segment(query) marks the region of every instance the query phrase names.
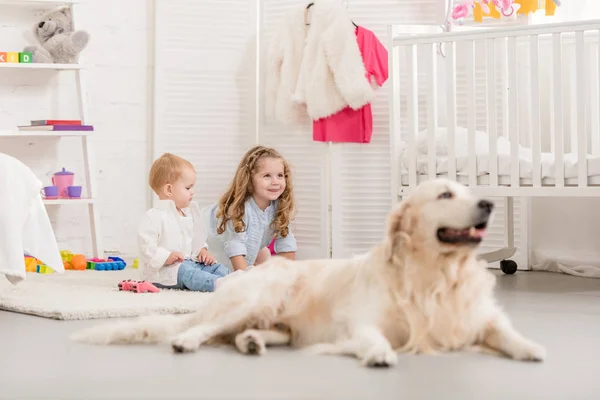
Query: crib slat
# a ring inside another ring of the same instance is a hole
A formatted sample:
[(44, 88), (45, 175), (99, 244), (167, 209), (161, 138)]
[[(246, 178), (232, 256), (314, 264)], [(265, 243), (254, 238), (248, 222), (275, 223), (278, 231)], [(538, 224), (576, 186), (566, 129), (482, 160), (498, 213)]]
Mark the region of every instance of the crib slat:
[(567, 136), (567, 140), (571, 143), (567, 153), (576, 154), (577, 150), (577, 106), (578, 102), (577, 95), (576, 59), (576, 52), (574, 46), (567, 47), (567, 52), (572, 50), (572, 54), (566, 57), (567, 61), (568, 80), (569, 100), (568, 98), (569, 122), (570, 126), (568, 127)]
[[(590, 110), (600, 110), (600, 29), (598, 32), (598, 45), (596, 55), (595, 62), (592, 62), (592, 70), (590, 75), (592, 80), (590, 88), (591, 89)], [(591, 121), (591, 139), (592, 155), (600, 155), (600, 112), (594, 111), (590, 113)]]
[(534, 187), (541, 187), (541, 150), (540, 127), (540, 109), (539, 86), (539, 78), (540, 74), (539, 63), (539, 55), (538, 36), (533, 34), (530, 38), (530, 80), (531, 86), (530, 90), (531, 100), (531, 115), (528, 117), (532, 135), (532, 174)]
[(449, 145), (448, 152), (448, 178), (452, 180), (456, 180), (456, 167), (455, 148), (456, 112), (456, 81), (455, 50), (455, 42), (446, 43), (446, 64), (445, 68), (446, 74), (447, 109), (448, 141)]
[(563, 156), (564, 152), (563, 133), (563, 107), (562, 70), (562, 41), (560, 32), (553, 34), (553, 61), (551, 64), (553, 71), (553, 78), (550, 83), (553, 85), (554, 99), (553, 104), (555, 121), (554, 125), (555, 129), (555, 147), (554, 151), (555, 157), (555, 186), (560, 187), (564, 187), (564, 165)]
[[(591, 80), (590, 85), (590, 110), (600, 110), (600, 29), (598, 32), (598, 46), (596, 50), (596, 57), (590, 59), (591, 63), (591, 72), (589, 75)], [(592, 111), (590, 112), (591, 132), (591, 154), (596, 155), (600, 155), (600, 112)]]
[(468, 183), (471, 188), (477, 186), (477, 164), (475, 144), (476, 116), (476, 87), (475, 48), (475, 41), (468, 41), (466, 44), (465, 63), (466, 67), (467, 104), (468, 146)]
[(407, 45), (406, 50), (407, 80), (407, 109), (409, 132), (408, 142), (409, 148), (409, 186), (414, 188), (417, 184), (416, 157), (416, 140), (419, 120), (418, 97), (417, 45)]
[(516, 37), (508, 37), (508, 43), (507, 55), (508, 65), (509, 93), (509, 111), (510, 135), (509, 139), (511, 143), (511, 186), (516, 187), (520, 186), (520, 169), (518, 149), (519, 143), (518, 105), (517, 61)]
[(501, 69), (502, 75), (502, 104), (501, 108), (502, 112), (502, 132), (501, 134), (504, 138), (509, 139), (509, 85), (508, 71), (509, 67), (507, 53), (508, 55), (508, 38), (506, 38), (501, 41), (502, 58), (501, 56), (502, 65)]
[(576, 44), (575, 48), (576, 58), (577, 98), (576, 108), (577, 110), (577, 122), (576, 120), (577, 132), (578, 185), (580, 187), (587, 187), (587, 156), (586, 123), (586, 115), (585, 100), (587, 97), (586, 85), (587, 80), (584, 35), (584, 31), (576, 31)]
[[(426, 80), (427, 80), (427, 110), (428, 123), (427, 148), (428, 170), (428, 179), (435, 179), (437, 175), (436, 165), (437, 163), (437, 155), (435, 149), (436, 130), (438, 123), (438, 108), (437, 110), (438, 101), (437, 90), (438, 92), (437, 77), (437, 57), (436, 44), (428, 44), (428, 52), (431, 58), (427, 63), (428, 64)], [(448, 143), (448, 147), (454, 144)]]
[(497, 126), (496, 103), (496, 82), (495, 49), (495, 39), (486, 39), (486, 62), (487, 82), (486, 86), (487, 94), (487, 115), (489, 142), (489, 167), (490, 187), (498, 187), (498, 168), (497, 145)]

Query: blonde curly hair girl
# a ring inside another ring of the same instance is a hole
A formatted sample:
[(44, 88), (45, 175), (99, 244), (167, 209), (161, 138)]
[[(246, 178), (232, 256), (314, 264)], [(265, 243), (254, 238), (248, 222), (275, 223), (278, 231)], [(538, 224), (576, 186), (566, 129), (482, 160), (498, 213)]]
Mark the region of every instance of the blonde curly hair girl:
[(227, 222), (231, 221), (236, 233), (244, 232), (246, 228), (243, 219), (246, 200), (254, 194), (253, 178), (259, 171), (262, 161), (269, 158), (281, 161), (284, 173), (285, 187), (278, 199), (278, 206), (276, 214), (271, 226), (275, 233), (285, 238), (289, 233), (288, 226), (295, 208), (293, 194), (291, 172), (288, 164), (279, 152), (275, 149), (263, 146), (255, 146), (246, 152), (239, 164), (234, 177), (227, 190), (220, 198), (218, 205), (217, 217), (220, 221), (217, 230), (218, 235), (225, 232)]

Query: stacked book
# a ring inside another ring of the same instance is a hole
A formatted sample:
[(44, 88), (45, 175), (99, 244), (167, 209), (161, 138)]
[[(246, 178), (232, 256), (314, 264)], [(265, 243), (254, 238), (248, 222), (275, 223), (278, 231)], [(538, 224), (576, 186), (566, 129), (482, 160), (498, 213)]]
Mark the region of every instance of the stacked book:
[(30, 125), (22, 126), (18, 126), (19, 131), (92, 131), (94, 130), (92, 125), (82, 125), (82, 120), (32, 120)]

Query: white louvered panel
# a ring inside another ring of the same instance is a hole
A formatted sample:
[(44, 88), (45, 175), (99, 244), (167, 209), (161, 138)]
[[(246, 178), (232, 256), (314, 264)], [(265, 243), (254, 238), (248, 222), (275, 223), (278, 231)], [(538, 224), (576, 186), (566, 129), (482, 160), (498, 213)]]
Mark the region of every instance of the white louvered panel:
[(195, 165), (197, 172), (196, 201), (202, 206), (216, 202), (232, 178), (236, 167), (242, 155), (254, 141), (255, 93), (255, 43), (250, 40), (256, 33), (256, 2), (244, 0), (156, 0), (156, 11), (154, 121), (154, 159), (164, 152), (171, 152), (189, 160)]
[[(328, 166), (327, 155), (327, 145), (322, 143), (316, 143), (312, 141), (312, 126), (284, 127), (273, 121), (265, 121), (264, 113), (260, 113), (260, 142), (265, 145), (274, 147), (282, 153), (291, 166), (292, 170), (297, 213), (293, 228), (298, 244), (297, 258), (301, 259), (330, 257), (330, 235), (328, 211), (329, 197), (329, 185), (327, 177)], [(263, 59), (269, 45), (274, 28), (278, 25), (288, 12), (306, 6), (310, 1), (298, 0), (262, 0), (261, 5), (261, 35), (260, 46)], [(264, 76), (261, 76), (261, 90), (264, 90)]]
[[(370, 144), (333, 144), (332, 189), (332, 223), (333, 257), (344, 257), (366, 251), (383, 238), (386, 217), (391, 208), (390, 195), (390, 169), (388, 89), (385, 83), (372, 103), (373, 121), (373, 136)], [(361, 25), (375, 33), (384, 46), (388, 47), (388, 35), (387, 28), (389, 24), (438, 24), (444, 21), (444, 0), (439, 0), (349, 0), (347, 4), (349, 13), (357, 25)]]

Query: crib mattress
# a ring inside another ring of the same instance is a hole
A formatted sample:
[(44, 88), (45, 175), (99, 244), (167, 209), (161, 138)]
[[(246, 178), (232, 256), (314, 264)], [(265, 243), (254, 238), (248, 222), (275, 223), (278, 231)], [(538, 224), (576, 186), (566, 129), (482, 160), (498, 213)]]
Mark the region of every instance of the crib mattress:
[[(544, 152), (541, 156), (541, 178), (543, 186), (555, 186), (555, 178), (556, 164), (554, 154)], [(576, 153), (565, 154), (563, 160), (565, 184), (569, 186), (578, 184), (578, 175), (579, 161)], [(502, 186), (510, 186), (511, 176), (511, 155), (500, 154), (498, 158), (498, 184)], [(531, 186), (533, 182), (533, 163), (531, 158), (522, 156), (519, 160), (519, 180), (521, 186)], [(490, 178), (489, 173), (490, 155), (476, 155), (478, 185), (489, 186)], [(587, 155), (587, 167), (588, 185), (600, 185), (600, 156)], [(457, 180), (462, 183), (468, 183), (469, 156), (456, 157)], [(420, 182), (428, 179), (428, 172), (429, 168), (426, 156), (417, 156), (417, 181)], [(448, 157), (438, 156), (436, 160), (436, 176), (445, 177), (448, 173)], [(408, 167), (401, 161), (401, 184), (405, 186), (409, 184)]]

